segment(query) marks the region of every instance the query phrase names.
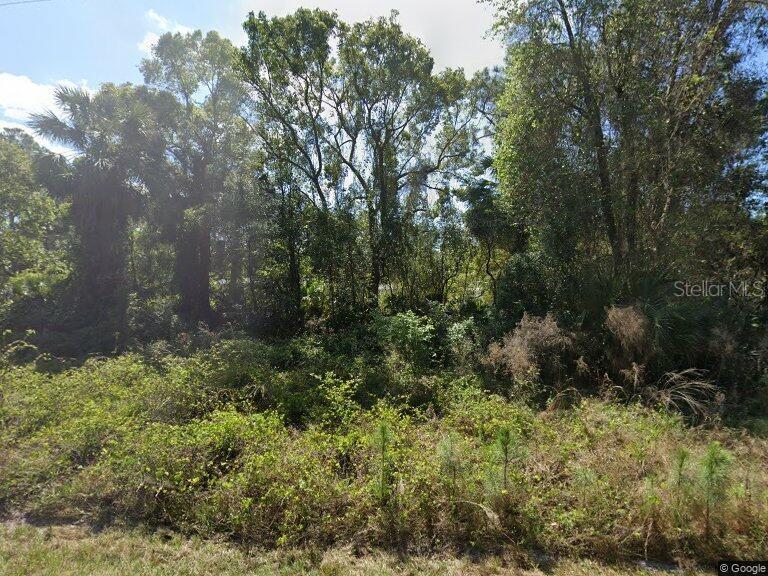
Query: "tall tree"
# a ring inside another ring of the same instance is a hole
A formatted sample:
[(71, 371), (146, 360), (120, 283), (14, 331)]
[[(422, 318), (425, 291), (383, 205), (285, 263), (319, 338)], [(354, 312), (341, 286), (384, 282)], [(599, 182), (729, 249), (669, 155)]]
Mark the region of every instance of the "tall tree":
[(338, 161), (333, 159), (327, 145), (329, 125), (324, 115), (327, 86), (334, 74), (332, 45), (336, 42), (341, 25), (335, 14), (317, 10), (300, 9), (286, 17), (268, 19), (264, 13), (250, 14), (244, 25), (249, 43), (241, 51), (239, 66), (243, 77), (251, 89), (249, 121), (260, 146), (264, 149), (271, 181), (279, 188), (281, 182), (290, 182), (292, 190), (303, 195), (316, 237), (323, 239), (308, 248), (315, 269), (327, 282), (329, 293), (328, 303), (333, 315), (337, 315), (339, 286), (342, 267), (334, 248), (328, 240), (333, 237), (335, 210), (345, 203), (341, 182), (342, 177)]
[(76, 233), (75, 258), (75, 291), (79, 321), (93, 329), (93, 349), (106, 352), (123, 345), (127, 334), (126, 318), (129, 284), (126, 279), (126, 243), (129, 218), (136, 213), (140, 204), (139, 165), (151, 149), (149, 135), (153, 134), (152, 119), (145, 92), (130, 85), (117, 86), (105, 83), (94, 95), (81, 88), (61, 86), (56, 89), (56, 102), (63, 111), (61, 118), (52, 112), (34, 115), (31, 124), (37, 133), (71, 147), (79, 154), (74, 162), (71, 213)]
[(303, 193), (317, 208), (327, 224), (330, 212), (360, 214), (365, 222), (368, 262), (366, 300), (378, 306), (380, 287), (387, 277), (395, 249), (402, 239), (402, 206), (405, 196), (416, 190), (423, 192), (454, 177), (460, 161), (468, 161), (475, 135), (475, 110), (467, 102), (467, 83), (461, 71), (448, 70), (435, 75), (431, 56), (419, 41), (403, 32), (394, 16), (346, 26), (331, 13), (302, 9), (287, 17), (269, 19), (263, 14), (251, 15), (245, 25), (250, 41), (241, 56), (241, 69), (254, 94), (254, 121), (260, 139), (268, 153), (286, 162), (304, 182)]
[(379, 288), (388, 271), (390, 261), (399, 244), (403, 195), (414, 190), (425, 191), (439, 185), (437, 181), (450, 178), (471, 155), (474, 134), (473, 130), (474, 111), (465, 101), (468, 86), (462, 71), (448, 70), (439, 74), (433, 74), (433, 59), (421, 42), (403, 32), (394, 14), (390, 17), (355, 24), (345, 31), (340, 41), (338, 78), (331, 86), (330, 101), (335, 120), (331, 136), (331, 148), (352, 176), (352, 181), (362, 197), (367, 216), (370, 259), (369, 293), (374, 302), (378, 302)]
[(211, 306), (211, 244), (217, 210), (226, 187), (228, 174), (235, 170), (241, 149), (237, 146), (245, 133), (239, 115), (244, 90), (233, 69), (235, 50), (229, 41), (212, 32), (205, 34), (197, 31), (189, 34), (168, 33), (161, 36), (154, 48), (152, 58), (143, 61), (141, 67), (146, 83), (172, 95), (174, 103), (160, 112), (167, 146), (167, 176), (156, 179), (153, 195), (160, 208), (165, 225), (171, 228), (175, 249), (175, 282), (179, 297), (178, 313), (192, 327), (201, 321), (209, 323), (215, 321)]
[(504, 115), (496, 163), (502, 186), (519, 211), (535, 223), (561, 255), (574, 261), (577, 252), (589, 259), (608, 257), (613, 273), (624, 278), (655, 263), (673, 263), (682, 250), (681, 241), (691, 227), (706, 230), (707, 206), (725, 202), (740, 207), (759, 185), (760, 169), (755, 152), (766, 126), (765, 78), (746, 66), (749, 49), (763, 41), (757, 33), (766, 15), (765, 7), (749, 1), (545, 0), (536, 2), (494, 2), (500, 13), (499, 25), (509, 32), (507, 87), (502, 106)]

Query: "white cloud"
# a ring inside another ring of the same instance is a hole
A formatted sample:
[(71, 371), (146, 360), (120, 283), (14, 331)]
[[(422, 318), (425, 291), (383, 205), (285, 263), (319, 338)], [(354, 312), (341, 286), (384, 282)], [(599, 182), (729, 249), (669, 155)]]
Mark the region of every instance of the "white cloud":
[(145, 17), (157, 27), (161, 30), (165, 31), (170, 30), (171, 25), (170, 21), (166, 18), (158, 14), (154, 9), (149, 9), (145, 15)]
[[(72, 151), (67, 148), (51, 142), (33, 134), (30, 128), (26, 124), (31, 114), (49, 111), (60, 112), (55, 100), (54, 92), (57, 85), (77, 85), (73, 82), (66, 80), (55, 83), (38, 83), (26, 76), (0, 72), (0, 128), (18, 128), (33, 135), (37, 141), (51, 150), (70, 156)], [(83, 81), (80, 86), (87, 87)]]
[(5, 73), (0, 73), (0, 115), (13, 120), (22, 121), (26, 120), (30, 113), (42, 111), (55, 108), (54, 90), (55, 84), (38, 84), (26, 76), (22, 76)]
[(188, 33), (193, 31), (191, 28), (169, 19), (157, 13), (153, 8), (146, 12), (145, 17), (151, 25), (154, 30), (147, 31), (142, 39), (137, 45), (140, 51), (146, 55), (151, 57), (152, 49), (159, 39), (161, 33), (169, 32), (178, 33)]
[(187, 33), (192, 31), (192, 29), (177, 22), (168, 19), (162, 16), (152, 9), (151, 9), (146, 12), (145, 16), (154, 26), (156, 28), (162, 32), (178, 32)]
[[(247, 11), (263, 11), (270, 16), (290, 14), (300, 7), (315, 8), (336, 11), (343, 20), (353, 22), (381, 16), (388, 16), (393, 9), (399, 11), (399, 21), (407, 32), (421, 39), (431, 51), (438, 69), (446, 67), (463, 67), (468, 74), (487, 66), (502, 65), (504, 50), (500, 40), (486, 35), (493, 22), (493, 12), (491, 6), (472, 0), (242, 0), (231, 17), (238, 18), (238, 27)], [(236, 43), (241, 44), (246, 40), (243, 32), (234, 28), (226, 30)]]
[(148, 56), (151, 56), (152, 50), (155, 45), (159, 39), (159, 34), (149, 31), (145, 33), (145, 34), (142, 40), (138, 45), (140, 51)]

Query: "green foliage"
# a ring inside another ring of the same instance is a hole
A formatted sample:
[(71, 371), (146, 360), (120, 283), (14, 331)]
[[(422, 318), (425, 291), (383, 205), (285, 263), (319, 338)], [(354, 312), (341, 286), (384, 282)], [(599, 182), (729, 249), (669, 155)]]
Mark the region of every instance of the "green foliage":
[[(471, 379), (452, 380), (437, 397), (439, 415), (383, 401), (366, 410), (356, 402), (361, 381), (329, 374), (311, 377), (311, 388), (302, 394), (308, 410), (301, 428), (287, 426), (281, 402), (271, 410), (254, 411), (248, 379), (276, 377), (269, 363), (278, 357), (277, 351), (235, 340), (189, 358), (169, 357), (148, 363), (135, 356), (95, 361), (54, 374), (39, 373), (33, 366), (13, 367), (2, 372), (0, 500), (5, 511), (20, 511), (32, 518), (108, 522), (130, 520), (208, 535), (221, 534), (267, 546), (326, 546), (359, 538), (366, 544), (423, 550), (452, 545), (493, 549), (499, 537), (516, 539), (525, 545), (571, 554), (588, 553), (617, 558), (640, 554), (660, 558), (681, 554), (708, 559), (763, 550), (768, 546), (768, 479), (760, 468), (762, 449), (726, 432), (690, 431), (678, 418), (646, 409), (588, 401), (566, 411), (540, 413), (482, 391)], [(748, 493), (741, 479), (748, 475)], [(712, 440), (716, 435), (729, 449)]]
[(478, 344), (479, 337), (477, 323), (471, 318), (462, 320), (451, 323), (446, 330), (445, 339), (450, 359), (455, 366), (460, 367), (471, 367), (478, 359), (480, 350)]
[(322, 376), (313, 375), (317, 382), (316, 386), (313, 391), (316, 397), (315, 401), (308, 397), (312, 407), (310, 415), (311, 420), (327, 427), (334, 429), (350, 424), (359, 411), (359, 405), (355, 402), (354, 397), (361, 383), (357, 379), (344, 380), (339, 378), (331, 371)]
[[(0, 324), (18, 336), (33, 328), (31, 343), (45, 353), (79, 359), (131, 350), (193, 354), (223, 334), (298, 339), (284, 347), (285, 361), (243, 359), (245, 374), (222, 374), (247, 386), (254, 405), (280, 408), (292, 424), (311, 418), (303, 396), (315, 385), (314, 373), (361, 379), (358, 401), (368, 405), (386, 394), (422, 408), (435, 403), (446, 381), (436, 370), (481, 377), (488, 388), (555, 403), (597, 392), (627, 399), (638, 397), (638, 389), (663, 391), (666, 375), (697, 372), (713, 386), (714, 408), (730, 419), (760, 414), (756, 390), (765, 360), (765, 249), (764, 163), (759, 162), (760, 139), (766, 125), (764, 72), (746, 65), (766, 39), (751, 34), (765, 17), (764, 6), (712, 4), (695, 10), (682, 0), (653, 2), (547, 0), (538, 4), (497, 1), (498, 28), (510, 39), (505, 67), (479, 71), (471, 80), (460, 70), (436, 70), (428, 47), (404, 31), (395, 15), (349, 24), (330, 11), (302, 9), (287, 15), (249, 14), (244, 25), (248, 42), (239, 50), (215, 31), (166, 32), (141, 64), (143, 84), (105, 84), (92, 92), (64, 85), (55, 92), (60, 114), (37, 114), (30, 125), (39, 133), (76, 150), (73, 161), (50, 154), (18, 131), (4, 131), (0, 160), (6, 169), (0, 180), (0, 285)], [(555, 317), (569, 345), (549, 350), (522, 335), (506, 349), (506, 370), (493, 360), (499, 343), (519, 332), (524, 319)], [(746, 282), (754, 292), (711, 298), (681, 298), (676, 281)], [(644, 333), (630, 348), (614, 322), (617, 311), (636, 311)], [(330, 341), (357, 341), (336, 351)], [(661, 400), (681, 411), (706, 412)]]
[[(240, 51), (239, 68), (246, 83), (252, 89), (253, 129), (268, 152), (264, 175), (284, 199), (305, 197), (312, 227), (305, 248), (313, 269), (311, 287), (324, 289), (325, 307), (333, 324), (347, 323), (360, 316), (359, 309), (380, 306), (386, 283), (390, 291), (386, 299), (413, 307), (429, 299), (447, 301), (449, 288), (465, 260), (469, 243), (450, 193), (442, 194), (439, 203), (430, 202), (427, 185), (437, 186), (470, 169), (477, 143), (471, 87), (460, 70), (433, 71), (433, 58), (421, 42), (403, 31), (395, 16), (351, 24), (342, 23), (336, 14), (320, 10), (299, 9), (291, 15), (269, 18), (265, 13), (251, 13), (244, 25), (249, 43)], [(286, 236), (289, 260), (295, 257), (296, 229)], [(433, 258), (437, 249), (445, 258)], [(272, 89), (277, 81), (282, 89)]]
[(500, 467), (500, 491), (501, 495), (506, 495), (509, 491), (511, 467), (515, 459), (515, 451), (517, 447), (517, 442), (513, 437), (510, 428), (506, 426), (502, 426), (498, 429), (496, 439), (491, 449), (492, 459)]
[(717, 442), (713, 442), (708, 445), (705, 454), (701, 462), (700, 478), (701, 490), (703, 494), (705, 507), (705, 536), (708, 541), (711, 537), (712, 515), (716, 511), (715, 507), (725, 499), (729, 470), (732, 460), (731, 455)]
[[(628, 389), (622, 373), (640, 365), (649, 380), (694, 367), (714, 372), (724, 393), (739, 395), (732, 382), (748, 380), (753, 388), (759, 368), (730, 345), (732, 364), (712, 358), (713, 332), (723, 333), (755, 352), (760, 346), (745, 326), (765, 313), (762, 287), (767, 269), (756, 255), (764, 244), (761, 209), (765, 199), (765, 168), (760, 145), (765, 132), (765, 73), (749, 64), (765, 49), (765, 38), (752, 36), (766, 17), (765, 7), (740, 2), (725, 10), (720, 2), (697, 9), (684, 0), (653, 2), (548, 0), (541, 2), (489, 2), (497, 11), (497, 28), (509, 38), (502, 93), (493, 117), (498, 119), (493, 167), (498, 178), (498, 190), (488, 183), (477, 188), (468, 222), (481, 242), (518, 225), (523, 242), (508, 237), (501, 243), (510, 255), (500, 267), (489, 249), (486, 260), (494, 294), (493, 338), (509, 331), (522, 315), (553, 313), (570, 327), (581, 329), (585, 362), (617, 386)], [(602, 328), (607, 308), (640, 306), (650, 323), (650, 341), (642, 353), (622, 354), (610, 349)], [(673, 287), (705, 281), (724, 286), (738, 285), (743, 278), (752, 286), (751, 292), (727, 294), (720, 298), (682, 297)], [(705, 66), (696, 54), (717, 54), (717, 65)]]
[(69, 271), (65, 255), (66, 241), (62, 225), (68, 206), (59, 203), (40, 187), (35, 175), (35, 158), (11, 139), (10, 134), (2, 133), (0, 137), (0, 192), (0, 292), (3, 296), (3, 303), (0, 307), (0, 315), (20, 299), (50, 296), (53, 287), (67, 277)]
[(412, 310), (392, 316), (380, 316), (375, 320), (374, 327), (378, 338), (385, 350), (402, 355), (407, 361), (422, 365), (426, 365), (433, 360), (433, 340), (435, 328), (428, 318), (416, 315)]
[[(152, 111), (157, 126), (151, 134), (153, 152), (157, 155), (140, 172), (150, 195), (148, 222), (174, 244), (172, 290), (177, 295), (176, 312), (187, 327), (195, 328), (199, 322), (212, 323), (215, 319), (211, 306), (212, 238), (218, 213), (243, 208), (228, 205), (240, 185), (238, 169), (246, 157), (246, 127), (238, 112), (246, 91), (234, 72), (235, 50), (229, 41), (212, 31), (206, 34), (196, 31), (185, 33), (164, 33), (153, 48), (152, 57), (142, 61), (141, 70), (147, 86), (161, 90)], [(232, 244), (242, 241), (242, 229), (227, 230), (227, 237), (235, 232)], [(237, 253), (235, 267), (242, 267), (241, 256)], [(226, 296), (238, 297), (238, 286)], [(235, 178), (228, 178), (229, 173), (238, 174)], [(245, 202), (242, 192), (238, 196)]]
[[(702, 562), (768, 553), (768, 483), (765, 442), (720, 426), (735, 422), (761, 434), (766, 406), (766, 273), (765, 165), (760, 156), (767, 123), (765, 73), (749, 65), (750, 49), (764, 47), (765, 6), (752, 3), (627, 0), (494, 1), (500, 29), (509, 41), (505, 68), (466, 78), (462, 70), (436, 71), (430, 51), (392, 16), (348, 24), (329, 11), (304, 9), (279, 17), (251, 13), (244, 25), (248, 44), (239, 50), (215, 32), (165, 33), (141, 65), (144, 85), (103, 85), (95, 92), (63, 85), (55, 93), (60, 114), (34, 115), (35, 132), (75, 149), (73, 161), (49, 154), (19, 132), (5, 131), (0, 139), (0, 510), (36, 519), (104, 523), (133, 522), (275, 548), (384, 547), (425, 552), (458, 549), (492, 553), (508, 543), (565, 555), (588, 555), (611, 559), (693, 557)], [(678, 295), (678, 283), (702, 278), (751, 287), (752, 292), (697, 298)], [(696, 418), (702, 428), (687, 428), (683, 418)]]
[(685, 507), (689, 504), (689, 500), (691, 492), (690, 485), (690, 479), (688, 475), (687, 468), (690, 457), (690, 452), (682, 446), (675, 451), (673, 456), (671, 485), (674, 496), (673, 506), (674, 510), (676, 526), (679, 530), (683, 529), (683, 516)]

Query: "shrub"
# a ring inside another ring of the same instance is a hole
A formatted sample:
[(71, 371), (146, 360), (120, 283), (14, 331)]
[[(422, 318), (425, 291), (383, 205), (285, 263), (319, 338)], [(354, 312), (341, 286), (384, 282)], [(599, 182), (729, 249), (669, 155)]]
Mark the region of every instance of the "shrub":
[(418, 365), (427, 365), (434, 359), (434, 353), (432, 349), (432, 340), (435, 333), (435, 328), (428, 318), (416, 315), (412, 310), (391, 316), (379, 316), (374, 323), (374, 329), (383, 348), (388, 351), (400, 354), (408, 361)]
[[(381, 546), (424, 552), (454, 548), (493, 551), (506, 541), (559, 554), (586, 554), (615, 559), (693, 557), (705, 560), (768, 554), (768, 477), (763, 466), (768, 450), (764, 441), (724, 430), (688, 429), (679, 416), (641, 406), (585, 400), (566, 410), (536, 412), (529, 406), (483, 391), (476, 377), (435, 376), (434, 408), (418, 409), (391, 399), (364, 409), (352, 398), (362, 381), (330, 373), (301, 380), (311, 415), (297, 428), (276, 410), (256, 411), (241, 395), (243, 382), (228, 365), (232, 357), (241, 359), (248, 375), (265, 365), (261, 351), (234, 344), (189, 358), (169, 357), (157, 366), (132, 355), (89, 363), (57, 374), (42, 374), (31, 366), (11, 368), (1, 374), (0, 502), (4, 509), (51, 521), (139, 522), (209, 535), (225, 535), (255, 545), (318, 547), (351, 543), (358, 547)], [(306, 367), (284, 373), (286, 378), (304, 378)]]
[(610, 332), (617, 340), (626, 353), (642, 353), (648, 343), (650, 336), (650, 325), (648, 320), (641, 310), (634, 306), (613, 306), (608, 309), (605, 323)]
[(501, 343), (492, 343), (488, 349), (487, 363), (495, 370), (507, 374), (520, 384), (545, 381), (558, 382), (561, 376), (561, 355), (572, 347), (573, 341), (572, 337), (560, 328), (552, 316), (536, 317), (525, 314), (513, 332), (505, 335)]
[(348, 425), (358, 413), (360, 408), (354, 399), (360, 383), (355, 379), (346, 380), (338, 378), (333, 372), (329, 372), (322, 376), (313, 375), (317, 382), (313, 392), (314, 398), (308, 398), (311, 404), (310, 413), (310, 420), (321, 425), (332, 429)]
[(452, 359), (457, 366), (464, 367), (472, 366), (477, 351), (476, 336), (476, 327), (474, 321), (470, 318), (450, 324), (447, 331), (447, 340)]

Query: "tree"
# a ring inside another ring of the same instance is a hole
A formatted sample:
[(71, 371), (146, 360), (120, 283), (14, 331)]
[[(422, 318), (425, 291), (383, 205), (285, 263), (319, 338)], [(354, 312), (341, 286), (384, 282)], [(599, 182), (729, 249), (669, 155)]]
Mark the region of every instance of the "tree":
[[(445, 188), (460, 169), (460, 162), (469, 162), (475, 137), (475, 109), (467, 102), (468, 84), (461, 71), (450, 70), (434, 75), (432, 57), (419, 41), (403, 32), (394, 16), (346, 26), (331, 13), (301, 9), (291, 16), (269, 19), (263, 14), (251, 15), (244, 25), (250, 42), (242, 51), (240, 65), (244, 77), (253, 90), (253, 125), (268, 154), (289, 166), (301, 183), (300, 190), (318, 211), (321, 229), (331, 234), (334, 216), (353, 225), (359, 214), (365, 225), (368, 265), (365, 298), (370, 305), (378, 306), (381, 284), (388, 279), (395, 252), (403, 243), (403, 202), (406, 196), (438, 187)], [(333, 287), (337, 271), (345, 266), (334, 254), (321, 254), (319, 266)], [(354, 284), (346, 274), (353, 291)]]
[[(290, 181), (291, 191), (304, 196), (308, 218), (318, 241), (306, 247), (314, 269), (327, 281), (328, 301), (332, 316), (342, 315), (339, 308), (343, 268), (333, 245), (335, 210), (346, 203), (339, 163), (333, 159), (327, 145), (329, 125), (323, 115), (327, 86), (333, 75), (332, 44), (338, 36), (341, 24), (334, 14), (317, 10), (298, 9), (294, 14), (281, 18), (268, 19), (265, 14), (250, 14), (244, 26), (248, 35), (248, 44), (240, 53), (239, 70), (253, 93), (248, 107), (251, 128), (266, 156), (266, 170), (275, 189)], [(356, 298), (351, 296), (353, 306)]]
[(38, 183), (35, 172), (35, 165), (29, 152), (17, 144), (22, 135), (11, 132), (2, 132), (0, 136), (0, 166), (4, 167), (0, 173), (0, 292), (4, 296), (0, 312), (4, 311), (22, 298), (47, 295), (53, 287), (64, 279), (68, 273), (66, 258), (66, 236), (63, 232), (63, 221), (67, 206), (58, 203)]
[(158, 41), (153, 50), (153, 58), (143, 60), (141, 67), (146, 83), (171, 95), (172, 102), (163, 102), (163, 107), (158, 113), (167, 149), (166, 165), (158, 167), (161, 173), (154, 181), (153, 196), (160, 213), (160, 220), (170, 229), (175, 249), (175, 282), (179, 297), (178, 312), (188, 325), (194, 326), (201, 321), (211, 324), (215, 320), (211, 307), (211, 241), (218, 209), (228, 184), (227, 175), (237, 171), (238, 160), (243, 154), (242, 141), (246, 135), (239, 114), (245, 91), (233, 71), (234, 47), (215, 32), (205, 34), (197, 31), (188, 34), (166, 33)]
[(738, 208), (757, 189), (761, 170), (755, 152), (766, 126), (764, 79), (744, 65), (750, 48), (763, 42), (756, 33), (765, 17), (765, 7), (746, 1), (687, 2), (682, 0), (646, 1), (545, 0), (531, 3), (495, 2), (500, 14), (499, 26), (509, 31), (508, 82), (502, 103), (503, 119), (496, 162), (502, 187), (519, 213), (539, 229), (553, 252), (573, 263), (608, 260), (611, 273), (624, 279), (655, 265), (679, 263), (692, 248), (685, 235), (691, 230), (707, 231), (710, 207), (725, 203)]
[(126, 318), (129, 285), (126, 279), (126, 251), (127, 227), (129, 220), (139, 210), (141, 189), (138, 179), (142, 162), (152, 155), (153, 116), (147, 103), (147, 93), (128, 84), (120, 86), (106, 84), (94, 95), (81, 88), (61, 86), (56, 89), (56, 102), (63, 111), (62, 118), (51, 112), (33, 115), (31, 124), (37, 133), (71, 147), (79, 153), (74, 163), (71, 214), (76, 233), (74, 261), (77, 317), (74, 321), (90, 328), (94, 339), (92, 345), (95, 350), (107, 352), (124, 345), (127, 334)]
[(36, 142), (30, 134), (18, 128), (5, 128), (0, 133), (5, 140), (14, 144), (21, 148), (29, 159), (34, 179), (37, 184), (43, 188), (56, 200), (68, 200), (71, 195), (70, 184), (71, 168), (67, 160), (63, 155), (52, 152)]
[(363, 199), (367, 215), (370, 258), (369, 296), (377, 303), (380, 284), (386, 277), (392, 257), (401, 244), (403, 194), (432, 189), (446, 189), (449, 181), (461, 167), (469, 164), (475, 134), (473, 129), (474, 111), (465, 101), (468, 86), (462, 71), (448, 70), (438, 75), (433, 74), (433, 59), (421, 42), (403, 32), (394, 14), (388, 19), (383, 18), (353, 25), (342, 36), (339, 53), (340, 77), (332, 86), (330, 98), (335, 124), (332, 129), (331, 146), (339, 160), (349, 171)]

